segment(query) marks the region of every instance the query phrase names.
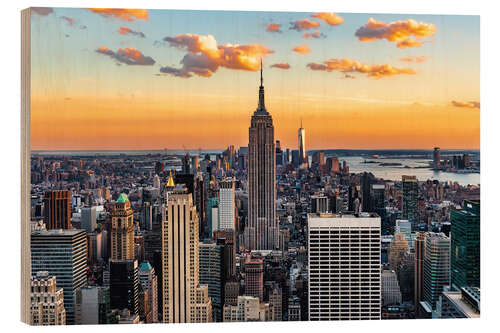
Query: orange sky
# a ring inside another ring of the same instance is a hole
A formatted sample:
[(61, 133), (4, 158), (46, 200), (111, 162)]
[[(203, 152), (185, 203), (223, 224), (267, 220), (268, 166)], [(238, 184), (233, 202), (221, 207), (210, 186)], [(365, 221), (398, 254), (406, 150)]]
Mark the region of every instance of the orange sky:
[[(212, 149), (247, 145), (250, 118), (257, 105), (260, 60), (263, 59), (266, 105), (274, 120), (275, 138), (286, 148), (297, 149), (297, 130), (302, 118), (306, 133), (306, 148), (311, 149), (360, 148), (381, 149), (432, 149), (435, 145), (447, 149), (480, 149), (479, 44), (479, 17), (473, 16), (319, 13), (225, 12), (146, 10), (139, 11), (56, 8), (32, 16), (31, 148), (35, 150), (178, 149)], [(293, 52), (299, 45), (309, 52)]]

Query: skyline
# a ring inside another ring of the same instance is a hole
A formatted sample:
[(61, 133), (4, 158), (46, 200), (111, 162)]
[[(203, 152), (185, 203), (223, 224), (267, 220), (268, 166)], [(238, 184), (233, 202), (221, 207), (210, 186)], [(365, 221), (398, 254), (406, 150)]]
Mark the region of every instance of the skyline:
[[(268, 109), (275, 122), (275, 139), (280, 140), (283, 147), (297, 148), (296, 132), (302, 117), (307, 138), (307, 149), (432, 149), (435, 145), (448, 149), (480, 149), (479, 53), (479, 16), (364, 14), (343, 14), (327, 16), (315, 13), (187, 11), (146, 10), (130, 13), (58, 8), (47, 14), (32, 16), (32, 49), (38, 56), (32, 56), (31, 146), (32, 150), (138, 150), (174, 147), (178, 149), (222, 149), (228, 145), (247, 146), (248, 121), (257, 104), (258, 68), (253, 60), (263, 58)], [(177, 64), (184, 57), (193, 61), (195, 65)], [(399, 29), (414, 32), (401, 40)], [(230, 62), (216, 53), (223, 49)]]

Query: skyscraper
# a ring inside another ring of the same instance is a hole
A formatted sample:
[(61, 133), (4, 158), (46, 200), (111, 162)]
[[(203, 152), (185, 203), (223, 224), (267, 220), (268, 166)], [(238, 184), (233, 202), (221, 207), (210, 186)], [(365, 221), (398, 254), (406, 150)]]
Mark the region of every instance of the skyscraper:
[(208, 286), (208, 295), (211, 299), (213, 308), (214, 321), (221, 322), (222, 320), (222, 313), (224, 302), (225, 271), (224, 264), (224, 245), (221, 245), (214, 242), (204, 242), (199, 244), (199, 277), (200, 283)]
[(159, 320), (158, 315), (158, 280), (154, 269), (148, 261), (140, 263), (139, 270), (139, 281), (143, 289), (147, 289), (149, 293), (149, 301), (150, 307), (152, 314), (152, 322), (156, 324)]
[(303, 165), (304, 164), (308, 165), (308, 160), (306, 151), (305, 138), (305, 130), (302, 125), (302, 119), (301, 121), (301, 125), (299, 129), (298, 130), (298, 140), (299, 160), (299, 165)]
[(261, 84), (259, 88), (259, 104), (251, 119), (251, 125), (249, 129), (248, 186), (249, 190), (248, 209), (248, 223), (245, 229), (245, 247), (250, 250), (275, 249), (279, 246), (278, 237), (279, 229), (275, 215), (276, 211), (275, 203), (276, 199), (275, 171), (276, 167), (275, 162), (275, 153), (274, 130), (272, 118), (265, 108), (264, 97), (264, 90), (262, 74), (262, 66), (261, 69)]
[(263, 302), (263, 271), (264, 273), (263, 260), (261, 259), (251, 259), (244, 262), (245, 278), (245, 296), (251, 296), (258, 297)]
[(443, 233), (435, 233), (429, 232), (425, 234), (425, 249), (423, 283), (423, 301), (427, 302), (434, 310), (436, 308), (436, 304), (445, 286), (449, 286), (450, 282), (450, 239)]
[(381, 319), (381, 269), (380, 265), (381, 251), (381, 219), (375, 214), (362, 213), (358, 216), (343, 214), (325, 214), (321, 215), (312, 213), (308, 215), (309, 273), (309, 320)]
[(400, 288), (396, 272), (392, 270), (383, 270), (381, 275), (382, 291), (382, 296), (383, 306), (390, 305), (399, 305), (402, 301), (402, 297)]
[(424, 269), (425, 247), (425, 233), (417, 233), (416, 236), (414, 248), (415, 248), (415, 258), (414, 281), (414, 301), (415, 307), (416, 309), (423, 298), (423, 280), (424, 278), (423, 273)]
[(440, 149), (439, 147), (435, 147), (433, 153), (433, 165), (434, 169), (440, 169), (441, 167)]
[(113, 207), (111, 223), (112, 223), (111, 230), (111, 260), (119, 260), (134, 259), (134, 235), (133, 212), (131, 208), (130, 203), (126, 194), (122, 193), (117, 200)]
[(83, 207), (81, 210), (81, 228), (87, 231), (87, 233), (92, 233), (90, 232), (94, 231), (97, 226), (96, 221), (96, 208), (97, 207), (94, 206), (90, 207)]
[(79, 289), (76, 294), (75, 301), (75, 324), (81, 325), (111, 324), (111, 313), (110, 294), (109, 287), (95, 286), (87, 286)]
[(462, 287), (475, 287), (480, 288), (480, 206), (479, 202), (464, 200), (462, 210), (452, 210), (450, 214), (451, 222), (451, 249), (450, 253), (451, 277), (451, 284), (454, 289), (458, 290)]
[(235, 230), (235, 194), (234, 179), (228, 178), (220, 182), (219, 199), (219, 223), (218, 230), (229, 230), (227, 229)]
[(112, 309), (116, 309), (120, 310), (127, 309), (133, 314), (139, 315), (139, 280), (138, 261), (134, 259), (126, 259), (122, 260), (110, 260), (110, 281), (109, 285), (110, 289), (110, 301)]
[(412, 230), (418, 230), (418, 182), (416, 176), (412, 176), (402, 175), (402, 219), (406, 219), (412, 223)]
[[(199, 286), (199, 223), (197, 211), (193, 203), (192, 195), (184, 188), (175, 191), (168, 196), (168, 220), (162, 221), (162, 243), (163, 291), (162, 295), (163, 303), (163, 323), (186, 323), (204, 320), (211, 321), (211, 302), (208, 296), (208, 286)], [(210, 318), (205, 317), (208, 307), (210, 307)]]
[(44, 197), (44, 222), (47, 229), (71, 229), (71, 209), (70, 202), (71, 204), (70, 192), (67, 190), (51, 190), (45, 192)]
[(55, 230), (46, 230), (36, 231), (31, 234), (31, 258), (32, 274), (34, 275), (39, 271), (47, 271), (49, 275), (57, 277), (57, 287), (62, 287), (64, 292), (64, 306), (66, 310), (66, 324), (70, 325), (74, 324), (74, 302), (75, 292), (81, 287), (86, 285), (87, 279), (86, 275), (87, 261), (87, 248), (86, 235), (85, 231), (73, 229), (67, 230), (53, 229)]
[(63, 289), (57, 286), (56, 276), (50, 276), (47, 271), (38, 271), (31, 279), (31, 305), (30, 309), (31, 314), (29, 324), (36, 326), (59, 325), (66, 325), (66, 312), (64, 305)]

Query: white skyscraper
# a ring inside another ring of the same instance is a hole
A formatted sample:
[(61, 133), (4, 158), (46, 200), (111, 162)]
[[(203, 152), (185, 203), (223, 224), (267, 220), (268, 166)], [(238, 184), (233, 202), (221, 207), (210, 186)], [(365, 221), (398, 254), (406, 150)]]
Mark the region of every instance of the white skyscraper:
[(301, 122), (301, 126), (298, 130), (298, 138), (299, 158), (299, 165), (308, 164), (308, 160), (305, 145), (305, 130), (302, 126), (302, 120)]
[(309, 320), (340, 320), (381, 319), (381, 243), (380, 239), (381, 225), (381, 219), (377, 214), (363, 213), (356, 215), (328, 214), (313, 214), (308, 215), (309, 273)]
[(228, 178), (220, 182), (219, 199), (219, 225), (218, 230), (229, 230), (227, 229), (235, 230), (235, 192), (234, 181), (232, 178)]

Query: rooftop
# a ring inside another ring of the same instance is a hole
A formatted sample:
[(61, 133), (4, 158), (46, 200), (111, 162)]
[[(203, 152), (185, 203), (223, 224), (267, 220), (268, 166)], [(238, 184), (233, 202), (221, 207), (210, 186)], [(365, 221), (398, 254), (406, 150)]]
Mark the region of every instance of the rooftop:
[(122, 203), (129, 202), (129, 200), (126, 194), (125, 193), (121, 193), (116, 202), (118, 203)]
[(67, 236), (71, 236), (76, 235), (80, 233), (85, 233), (85, 230), (79, 229), (50, 229), (48, 230), (37, 230), (32, 232), (31, 235), (50, 236), (62, 235)]

